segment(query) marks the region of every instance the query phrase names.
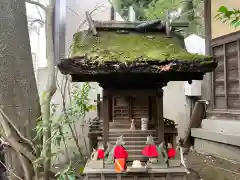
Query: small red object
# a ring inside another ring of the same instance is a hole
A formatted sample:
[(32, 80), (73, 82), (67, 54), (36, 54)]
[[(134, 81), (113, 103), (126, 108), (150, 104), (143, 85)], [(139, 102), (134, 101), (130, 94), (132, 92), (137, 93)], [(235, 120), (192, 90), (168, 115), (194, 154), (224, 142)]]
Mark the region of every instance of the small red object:
[(171, 159), (175, 157), (176, 155), (176, 150), (174, 148), (170, 148), (168, 151), (168, 158)]
[(128, 157), (128, 154), (126, 150), (123, 146), (119, 145), (120, 146), (116, 146), (114, 150), (114, 157), (115, 159), (119, 159), (124, 158), (126, 161)]
[(104, 159), (104, 150), (102, 149), (98, 149), (98, 159)]
[(151, 158), (152, 157), (157, 157), (158, 155), (158, 153), (156, 145), (147, 145), (147, 147), (146, 145), (142, 151), (142, 154), (147, 157)]

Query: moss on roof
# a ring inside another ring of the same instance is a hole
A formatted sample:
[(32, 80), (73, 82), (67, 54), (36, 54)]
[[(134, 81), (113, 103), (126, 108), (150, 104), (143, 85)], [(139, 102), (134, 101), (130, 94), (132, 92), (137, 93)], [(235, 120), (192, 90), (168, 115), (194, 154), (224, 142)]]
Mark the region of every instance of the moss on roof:
[(74, 38), (72, 52), (72, 56), (85, 56), (88, 60), (104, 62), (109, 61), (132, 62), (138, 60), (143, 61), (167, 61), (174, 60), (189, 61), (193, 61), (210, 60), (211, 58), (206, 56), (188, 53), (183, 46), (183, 41), (177, 37), (168, 38), (164, 33), (136, 33), (132, 32), (128, 33), (122, 33), (110, 31), (99, 31), (99, 37), (96, 37), (86, 31), (82, 32), (79, 32), (74, 35)]

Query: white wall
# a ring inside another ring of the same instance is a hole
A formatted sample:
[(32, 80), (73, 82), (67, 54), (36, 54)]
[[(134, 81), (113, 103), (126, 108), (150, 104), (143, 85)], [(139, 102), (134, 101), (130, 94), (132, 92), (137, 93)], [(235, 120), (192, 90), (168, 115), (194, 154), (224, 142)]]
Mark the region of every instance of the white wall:
[(163, 100), (163, 104), (164, 108), (163, 109), (164, 117), (175, 121), (176, 124), (178, 124), (178, 138), (182, 138), (184, 136), (190, 120), (190, 103), (184, 93), (184, 82), (181, 82), (173, 81), (168, 83), (166, 87), (163, 88), (164, 92)]
[[(34, 28), (30, 30), (29, 28), (29, 33), (31, 45), (31, 50), (32, 52), (37, 54), (37, 62), (36, 67), (46, 67), (47, 62), (46, 59), (46, 48), (45, 31), (44, 24), (42, 25), (37, 22), (36, 22), (31, 25)], [(45, 17), (44, 12), (41, 8), (38, 8), (34, 5), (27, 3), (26, 2), (27, 16), (29, 18), (34, 19), (38, 19), (44, 21)], [(44, 0), (41, 0), (38, 2), (45, 3)]]

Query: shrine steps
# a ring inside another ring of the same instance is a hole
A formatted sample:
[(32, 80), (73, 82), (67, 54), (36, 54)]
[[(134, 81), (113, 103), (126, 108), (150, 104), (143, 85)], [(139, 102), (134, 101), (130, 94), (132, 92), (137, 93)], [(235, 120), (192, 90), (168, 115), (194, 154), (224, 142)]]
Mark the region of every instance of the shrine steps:
[(129, 128), (127, 129), (110, 129), (109, 131), (109, 135), (111, 135), (111, 137), (115, 137), (114, 136), (118, 137), (122, 135), (127, 136), (143, 135), (146, 135), (146, 137), (149, 135), (156, 135), (156, 130), (145, 130), (147, 131), (141, 130), (130, 130)]
[[(114, 122), (110, 122), (109, 127), (111, 129), (130, 129), (131, 123), (132, 122), (126, 121), (112, 121)], [(140, 129), (141, 127), (141, 123), (142, 122), (139, 121), (135, 122), (135, 125), (136, 129)], [(154, 125), (150, 123), (149, 126), (149, 128), (154, 126)]]
[(124, 146), (128, 152), (129, 156), (128, 161), (132, 161), (136, 160), (145, 161), (148, 159), (142, 155), (141, 153), (146, 144), (146, 140), (147, 136), (152, 135), (156, 142), (156, 143), (160, 143), (157, 141), (156, 134), (156, 130), (145, 130), (147, 131), (139, 130), (120, 129), (110, 129), (109, 131), (109, 135), (108, 139), (111, 144), (115, 144), (116, 141), (119, 136), (123, 135), (123, 138), (125, 142), (125, 146)]
[[(146, 140), (146, 137), (139, 135), (137, 137), (135, 136), (136, 137), (131, 136), (133, 137), (129, 137), (125, 135), (122, 137), (124, 137), (124, 141), (125, 141), (127, 145), (128, 143), (129, 142), (135, 142), (136, 145), (138, 141), (139, 142), (144, 142), (145, 144)], [(117, 137), (109, 137), (109, 141), (112, 142), (116, 142)], [(154, 137), (152, 138), (155, 140), (158, 138)]]
[(122, 123), (118, 122), (110, 122), (109, 127), (111, 129), (129, 129), (130, 127), (130, 122), (126, 122)]

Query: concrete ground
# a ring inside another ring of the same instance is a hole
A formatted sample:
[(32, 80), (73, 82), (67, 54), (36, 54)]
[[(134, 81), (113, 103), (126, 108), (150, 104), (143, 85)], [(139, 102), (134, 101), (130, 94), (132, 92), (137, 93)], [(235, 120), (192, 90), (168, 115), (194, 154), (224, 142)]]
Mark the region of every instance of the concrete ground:
[(211, 156), (205, 155), (200, 154), (195, 152), (191, 152), (186, 156), (187, 160), (187, 165), (190, 169), (191, 174), (188, 176), (188, 180), (200, 180), (202, 177), (202, 180), (240, 180), (240, 163), (235, 163), (225, 160)]

